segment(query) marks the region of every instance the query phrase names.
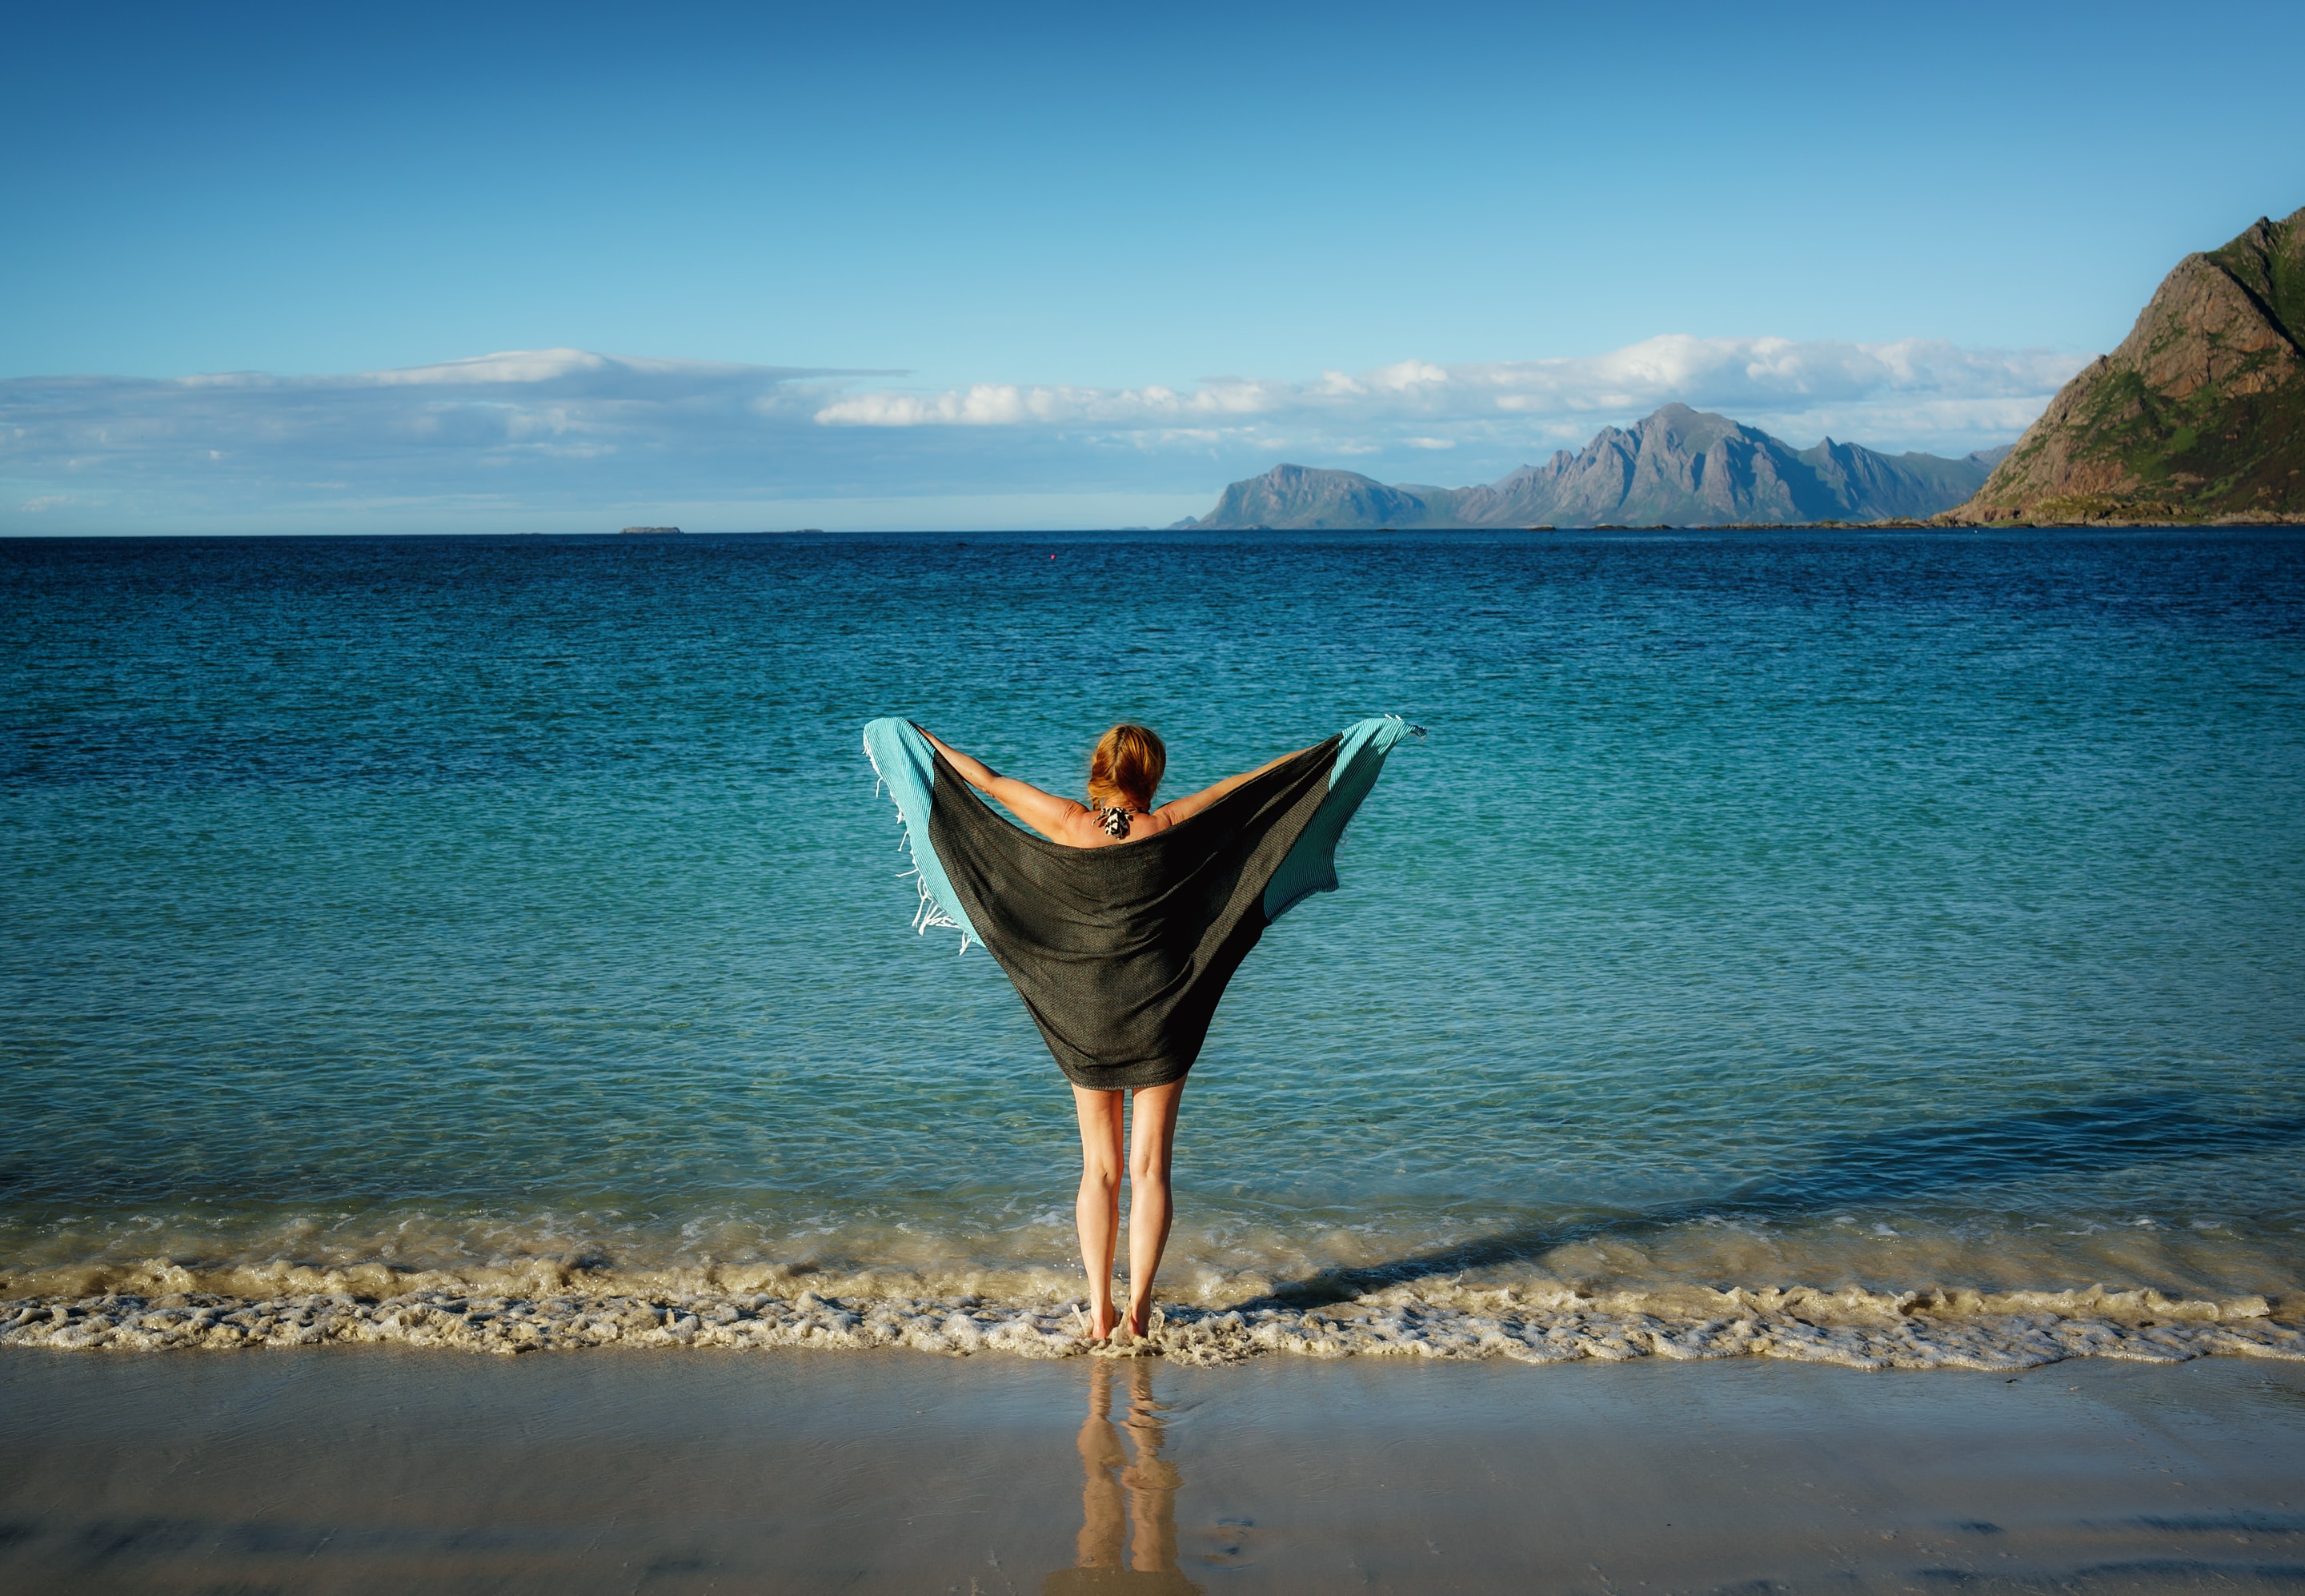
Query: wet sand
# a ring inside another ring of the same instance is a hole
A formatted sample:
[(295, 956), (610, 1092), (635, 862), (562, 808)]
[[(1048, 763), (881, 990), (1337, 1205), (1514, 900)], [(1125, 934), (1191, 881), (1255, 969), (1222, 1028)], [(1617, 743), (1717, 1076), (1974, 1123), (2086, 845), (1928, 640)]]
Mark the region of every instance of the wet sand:
[(12, 1592), (433, 1591), (1253, 1592), (2034, 1591), (2305, 1590), (2305, 1367), (2231, 1358), (2164, 1368), (2078, 1360), (2021, 1374), (1871, 1372), (1765, 1362), (1528, 1367), (1495, 1363), (1266, 1362), (1216, 1370), (1098, 1358), (1048, 1362), (889, 1354), (591, 1353), (498, 1360), (394, 1348), (191, 1354), (0, 1354), (0, 1586)]

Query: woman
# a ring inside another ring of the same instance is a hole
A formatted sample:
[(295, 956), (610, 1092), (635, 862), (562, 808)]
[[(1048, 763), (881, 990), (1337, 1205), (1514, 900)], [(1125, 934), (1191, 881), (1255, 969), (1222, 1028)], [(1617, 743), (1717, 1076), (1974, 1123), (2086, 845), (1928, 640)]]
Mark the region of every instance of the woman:
[[(1152, 800), (1165, 772), (1166, 747), (1155, 732), (1141, 726), (1121, 722), (1104, 734), (1092, 752), (1084, 804), (1002, 775), (923, 730), (929, 742), (962, 778), (995, 799), (1054, 844), (1081, 849), (1121, 846), (1154, 836), (1202, 812), (1229, 793), (1296, 756), (1287, 755), (1154, 809)], [(1135, 1088), (1135, 1130), (1127, 1166), (1132, 1189), (1129, 1231), (1129, 1298), (1124, 1332), (1133, 1337), (1146, 1334), (1153, 1281), (1170, 1227), (1172, 1207), (1169, 1171), (1177, 1114), (1186, 1079), (1181, 1072), (1168, 1082)], [(1115, 1329), (1110, 1279), (1118, 1229), (1125, 1090), (1092, 1088), (1076, 1080), (1072, 1086), (1083, 1149), (1083, 1173), (1076, 1204), (1076, 1228), (1091, 1288), (1091, 1337), (1106, 1339)]]
[[(891, 717), (867, 725), (865, 748), (900, 809), (920, 880), (919, 929), (948, 925), (987, 948), (1009, 976), (1074, 1090), (1084, 1155), (1076, 1218), (1091, 1289), (1091, 1337), (1147, 1334), (1156, 1272), (1171, 1222), (1170, 1165), (1178, 1101), (1227, 981), (1272, 921), (1310, 893), (1336, 887), (1332, 853), (1345, 823), (1375, 780), (1386, 751), (1415, 729), (1394, 718), (1364, 721), (1327, 741), (1154, 808), (1166, 749), (1149, 728), (1125, 723), (1104, 734), (1091, 758), (1085, 805), (1003, 775), (908, 722)], [(1118, 1227), (1125, 1099), (1132, 1096), (1130, 1273), (1127, 1313), (1117, 1315), (1110, 1285)], [(1041, 835), (1020, 831), (974, 795), (988, 793)]]

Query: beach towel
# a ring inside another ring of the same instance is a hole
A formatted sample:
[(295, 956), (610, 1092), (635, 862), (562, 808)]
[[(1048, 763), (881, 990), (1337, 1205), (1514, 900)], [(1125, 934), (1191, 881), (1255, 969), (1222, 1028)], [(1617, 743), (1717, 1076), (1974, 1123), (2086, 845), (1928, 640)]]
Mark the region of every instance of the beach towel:
[(1055, 844), (1009, 821), (956, 773), (910, 721), (889, 717), (866, 725), (864, 749), (899, 810), (919, 886), (915, 929), (950, 928), (987, 950), (1010, 979), (1060, 1068), (1074, 1083), (1100, 1091), (1158, 1086), (1183, 1078), (1195, 1062), (1226, 985), (1270, 924), (1309, 896), (1338, 887), (1334, 853), (1346, 825), (1376, 781), (1387, 753), (1418, 730), (1395, 717), (1364, 720), (1242, 785), (1187, 820), (1137, 841), (1087, 850)]

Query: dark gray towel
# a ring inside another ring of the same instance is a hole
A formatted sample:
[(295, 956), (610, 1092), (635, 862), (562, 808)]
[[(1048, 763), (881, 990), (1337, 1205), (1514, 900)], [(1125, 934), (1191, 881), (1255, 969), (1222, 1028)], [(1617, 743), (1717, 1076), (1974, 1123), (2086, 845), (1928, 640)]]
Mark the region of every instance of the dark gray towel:
[(1012, 981), (1063, 1072), (1077, 1085), (1101, 1091), (1159, 1086), (1182, 1078), (1195, 1062), (1225, 987), (1267, 926), (1266, 888), (1326, 799), (1342, 737), (1334, 736), (1237, 788), (1195, 817), (1142, 840), (1098, 848), (1067, 847), (1027, 832), (999, 814), (938, 755), (931, 790), (930, 840), (975, 934)]

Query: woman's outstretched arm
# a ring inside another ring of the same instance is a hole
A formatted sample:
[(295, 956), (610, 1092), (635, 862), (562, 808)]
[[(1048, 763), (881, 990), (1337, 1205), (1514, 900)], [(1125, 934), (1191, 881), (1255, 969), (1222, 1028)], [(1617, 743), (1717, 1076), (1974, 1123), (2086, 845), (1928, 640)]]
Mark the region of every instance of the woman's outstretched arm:
[(1154, 813), (1169, 825), (1178, 823), (1202, 811), (1239, 786), (1306, 751), (1298, 750), (1281, 755), (1254, 770), (1230, 777), (1198, 792), (1172, 801), (1160, 807)]
[(1087, 812), (1085, 805), (1045, 792), (1024, 781), (1001, 776), (982, 761), (950, 747), (923, 727), (921, 732), (965, 781), (993, 797), (1033, 828), (1055, 842), (1070, 842), (1064, 831), (1067, 820)]

